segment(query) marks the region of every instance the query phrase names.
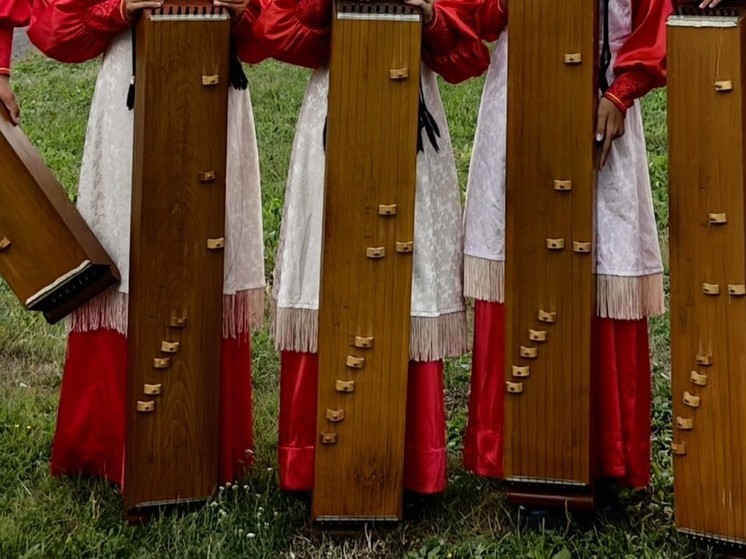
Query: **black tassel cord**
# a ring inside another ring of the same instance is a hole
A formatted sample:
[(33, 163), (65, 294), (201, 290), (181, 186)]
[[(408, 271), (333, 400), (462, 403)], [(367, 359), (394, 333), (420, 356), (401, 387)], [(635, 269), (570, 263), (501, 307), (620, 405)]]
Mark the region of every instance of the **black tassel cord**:
[[(439, 153), (439, 147), (437, 139), (440, 138), (440, 129), (435, 119), (426, 106), (421, 83), (420, 85), (418, 117), (418, 127), (417, 152), (424, 152), (424, 148), (422, 134), (424, 131), (435, 151)], [(326, 150), (327, 130), (327, 118), (325, 121), (323, 131), (323, 144), (324, 150)]]
[[(234, 38), (231, 37), (230, 45), (229, 64), (229, 80), (233, 88), (237, 90), (246, 90), (248, 87), (248, 80), (238, 56)], [(130, 111), (134, 108), (135, 96), (136, 55), (136, 26), (131, 26), (132, 56), (132, 75), (127, 95), (127, 107)]]

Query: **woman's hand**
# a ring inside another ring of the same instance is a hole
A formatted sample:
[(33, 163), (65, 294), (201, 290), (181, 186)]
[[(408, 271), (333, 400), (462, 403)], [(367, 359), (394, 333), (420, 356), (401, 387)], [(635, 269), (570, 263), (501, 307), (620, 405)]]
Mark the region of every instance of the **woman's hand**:
[(703, 9), (706, 8), (713, 8), (720, 4), (722, 0), (704, 0), (700, 3), (699, 8)]
[(614, 140), (624, 135), (624, 128), (625, 114), (612, 102), (603, 96), (599, 103), (597, 119), (596, 134), (595, 141), (602, 146), (599, 168), (603, 168), (607, 161)]
[(17, 125), (20, 120), (20, 109), (13, 91), (11, 89), (8, 76), (0, 76), (0, 102), (8, 111), (12, 122)]
[(224, 7), (230, 12), (231, 18), (234, 23), (240, 20), (248, 7), (250, 0), (213, 0), (213, 5), (217, 7)]
[(131, 23), (136, 20), (139, 12), (145, 9), (151, 9), (160, 8), (163, 2), (160, 0), (123, 0), (123, 8), (122, 12), (125, 17), (125, 19)]
[(420, 8), (422, 15), (424, 25), (428, 25), (433, 22), (434, 12), (434, 6), (435, 0), (404, 0), (409, 5), (415, 7)]

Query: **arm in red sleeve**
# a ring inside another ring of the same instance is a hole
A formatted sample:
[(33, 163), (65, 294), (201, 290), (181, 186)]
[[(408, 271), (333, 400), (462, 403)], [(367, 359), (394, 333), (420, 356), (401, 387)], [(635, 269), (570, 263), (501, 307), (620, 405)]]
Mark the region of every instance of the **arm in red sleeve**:
[(672, 0), (634, 0), (632, 33), (618, 53), (614, 67), (616, 78), (604, 96), (623, 111), (632, 106), (635, 100), (645, 95), (654, 88), (666, 85), (666, 20), (673, 12)]
[(492, 42), (496, 41), (500, 34), (508, 24), (508, 14), (501, 6), (499, 0), (483, 0), (478, 7), (477, 16), (478, 29), (477, 34), (483, 41)]
[[(268, 0), (263, 4), (261, 13), (253, 26), (254, 38), (257, 43), (254, 48), (261, 49), (265, 57), (271, 57), (284, 62), (310, 68), (318, 68), (328, 62), (330, 49), (332, 6), (331, 0)], [(251, 58), (246, 48), (238, 50), (241, 58), (246, 60)]]
[(0, 74), (9, 74), (12, 48), (13, 34), (14, 28), (23, 27), (28, 24), (31, 14), (31, 0), (4, 0), (0, 6)]
[(106, 48), (113, 35), (129, 27), (129, 23), (125, 19), (122, 12), (121, 0), (37, 0), (28, 33), (30, 39), (45, 55), (62, 62), (82, 62), (101, 55)]
[(479, 4), (484, 0), (437, 0), (434, 6), (434, 16), (432, 22), (424, 28), (422, 56), (426, 64), (450, 83), (457, 83), (480, 75), (486, 71), (490, 61), (488, 49), (476, 33), (478, 24), (476, 15)]
[(261, 48), (259, 41), (254, 40), (255, 33), (254, 27), (261, 14), (262, 10), (261, 0), (251, 0), (240, 20), (233, 25), (231, 31), (233, 40), (240, 58), (243, 62), (254, 64), (261, 62), (266, 56)]

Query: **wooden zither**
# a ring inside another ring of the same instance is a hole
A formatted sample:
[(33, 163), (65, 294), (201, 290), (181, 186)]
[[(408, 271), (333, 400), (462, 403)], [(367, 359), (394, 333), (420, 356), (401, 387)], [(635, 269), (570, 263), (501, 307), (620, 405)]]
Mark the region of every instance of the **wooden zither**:
[(22, 304), (29, 310), (42, 312), (48, 322), (55, 323), (120, 279), (118, 270), (32, 145), (18, 126), (13, 126), (5, 109), (0, 108), (0, 219), (0, 273)]
[(228, 13), (211, 5), (166, 3), (162, 8), (144, 13), (136, 29), (136, 83), (132, 213), (130, 294), (129, 299), (126, 464), (125, 505), (127, 509), (210, 498), (217, 486), (219, 399), (222, 323), (227, 117), (230, 21)]
[[(591, 320), (594, 308), (593, 246), (596, 157), (593, 140), (598, 93), (598, 0), (537, 0), (511, 4), (509, 46), (506, 236), (506, 384), (504, 464), (512, 502), (530, 504), (543, 501), (563, 505), (576, 494), (587, 494), (592, 481), (590, 437), (591, 421)], [(579, 505), (591, 503), (581, 495)]]
[(668, 21), (668, 80), (672, 385), (674, 426), (672, 452), (673, 456), (676, 524), (680, 531), (722, 543), (746, 545), (746, 340), (746, 222), (744, 217), (746, 177), (746, 100), (744, 79), (746, 36), (746, 2), (727, 2), (727, 8), (704, 12), (694, 9), (683, 9)]
[(421, 34), (420, 12), (399, 2), (362, 1), (337, 1), (333, 12), (327, 140), (323, 258), (319, 326), (318, 444), (316, 454), (313, 518), (317, 520), (398, 520), (401, 516), (409, 344), (415, 198)]

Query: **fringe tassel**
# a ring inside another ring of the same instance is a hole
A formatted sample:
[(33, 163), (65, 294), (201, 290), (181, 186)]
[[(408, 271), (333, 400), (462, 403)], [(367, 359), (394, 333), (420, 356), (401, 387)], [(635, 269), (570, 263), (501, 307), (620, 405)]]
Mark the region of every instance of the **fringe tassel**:
[(465, 310), (432, 318), (412, 317), (411, 322), (410, 351), (410, 359), (415, 361), (426, 362), (461, 356), (468, 351), (467, 324)]
[(316, 353), (318, 345), (318, 311), (314, 309), (286, 308), (279, 308), (274, 297), (271, 301), (270, 320), (270, 332), (276, 347), (280, 351), (289, 351), (309, 353)]
[[(465, 310), (433, 318), (412, 317), (410, 339), (410, 359), (416, 361), (433, 361), (462, 355), (468, 351), (468, 340)], [(278, 307), (276, 299), (272, 299), (271, 305), (270, 331), (276, 347), (280, 351), (288, 351), (312, 353), (318, 353), (318, 311), (314, 309), (282, 308)]]
[(505, 295), (504, 280), (504, 261), (495, 261), (477, 257), (466, 255), (464, 257), (464, 295), (469, 298), (485, 301), (503, 303)]
[(262, 287), (238, 292), (234, 295), (223, 295), (223, 338), (236, 338), (239, 334), (250, 333), (262, 327), (264, 318), (265, 292)]
[(128, 303), (128, 295), (119, 291), (115, 286), (105, 291), (69, 315), (66, 321), (67, 332), (85, 332), (99, 330), (114, 330), (121, 334), (126, 335), (127, 331)]
[[(127, 335), (128, 313), (128, 294), (120, 292), (115, 287), (103, 293), (72, 313), (66, 321), (68, 331), (79, 332), (86, 332), (104, 329), (116, 331), (123, 335)], [(234, 295), (223, 295), (223, 316), (222, 333), (224, 338), (235, 338), (240, 334), (249, 333), (261, 327), (263, 323), (264, 313), (264, 288), (258, 288), (238, 292)]]
[(656, 274), (648, 276), (628, 277), (597, 275), (596, 285), (597, 289), (597, 315), (602, 318), (606, 318), (626, 320), (637, 320), (647, 317), (663, 314), (665, 310), (665, 301), (663, 285), (663, 274)]

